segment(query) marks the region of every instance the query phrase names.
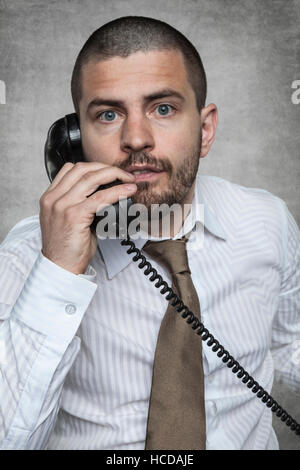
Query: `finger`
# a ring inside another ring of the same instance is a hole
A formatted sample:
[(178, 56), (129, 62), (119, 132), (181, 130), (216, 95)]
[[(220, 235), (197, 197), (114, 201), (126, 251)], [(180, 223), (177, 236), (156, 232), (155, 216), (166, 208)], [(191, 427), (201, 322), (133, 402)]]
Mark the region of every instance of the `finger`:
[(97, 170), (108, 167), (109, 165), (98, 162), (78, 162), (75, 164), (69, 162), (64, 165), (60, 171), (57, 176), (57, 181), (55, 185), (53, 185), (54, 179), (50, 190), (56, 190), (61, 195), (66, 192), (80, 179), (83, 174), (92, 170)]
[(74, 164), (70, 162), (68, 162), (64, 164), (60, 170), (56, 175), (48, 189), (51, 190), (53, 190), (59, 183), (62, 179), (74, 166)]
[(127, 183), (119, 185), (97, 192), (91, 196), (87, 198), (77, 206), (84, 212), (90, 215), (94, 215), (102, 209), (110, 205), (114, 204), (120, 200), (131, 197), (135, 193), (137, 189), (137, 185), (133, 183)]
[[(108, 166), (100, 170), (89, 172), (82, 175), (81, 177), (63, 196), (64, 201), (62, 201), (65, 208), (66, 207), (80, 203), (86, 200), (86, 198), (91, 196), (101, 186), (105, 184), (110, 183), (118, 179), (124, 183), (133, 183), (135, 180), (135, 176), (120, 169), (119, 167)], [(98, 191), (101, 192), (106, 191), (103, 189)], [(120, 184), (121, 187), (124, 184)], [(115, 188), (120, 185), (116, 185)]]

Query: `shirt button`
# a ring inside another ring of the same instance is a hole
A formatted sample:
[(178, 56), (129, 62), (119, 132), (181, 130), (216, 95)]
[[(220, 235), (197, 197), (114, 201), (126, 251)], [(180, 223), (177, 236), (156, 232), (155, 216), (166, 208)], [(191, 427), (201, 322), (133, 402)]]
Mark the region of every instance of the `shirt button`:
[(76, 306), (72, 304), (67, 304), (65, 307), (65, 312), (70, 315), (74, 314), (76, 311)]

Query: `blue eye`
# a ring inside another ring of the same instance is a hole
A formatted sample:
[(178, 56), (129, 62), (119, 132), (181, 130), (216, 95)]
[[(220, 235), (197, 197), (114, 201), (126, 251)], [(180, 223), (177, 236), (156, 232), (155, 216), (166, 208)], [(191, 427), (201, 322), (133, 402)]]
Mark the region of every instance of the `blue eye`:
[[(100, 114), (99, 117), (102, 120), (105, 120), (110, 122), (115, 120), (116, 112), (111, 110), (107, 111), (105, 111)], [(105, 116), (106, 114), (106, 120), (105, 118), (103, 119), (102, 116)]]
[(157, 109), (160, 110), (160, 115), (164, 116), (169, 114), (169, 110), (173, 108), (169, 105), (166, 104), (162, 104), (158, 106)]

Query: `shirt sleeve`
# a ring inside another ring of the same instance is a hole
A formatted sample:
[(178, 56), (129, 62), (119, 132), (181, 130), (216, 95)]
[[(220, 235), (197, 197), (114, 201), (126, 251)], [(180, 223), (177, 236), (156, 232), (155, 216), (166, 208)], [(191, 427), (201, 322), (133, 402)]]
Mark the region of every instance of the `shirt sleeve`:
[(0, 449), (44, 449), (54, 426), (59, 407), (59, 402), (64, 381), (80, 349), (80, 338), (76, 337), (76, 332), (97, 288), (95, 271), (91, 266), (84, 275), (76, 275), (60, 267), (45, 257), (40, 251), (27, 278), (24, 279), (13, 258), (0, 252), (0, 291), (3, 286), (0, 297)]
[(272, 333), (272, 354), (274, 359), (275, 371), (275, 377), (278, 382), (283, 382), (294, 392), (300, 394), (300, 234), (299, 229), (293, 217), (284, 203), (284, 208), (282, 220), (283, 237), (282, 244), (282, 253), (281, 288), (279, 296), (277, 313), (274, 319)]

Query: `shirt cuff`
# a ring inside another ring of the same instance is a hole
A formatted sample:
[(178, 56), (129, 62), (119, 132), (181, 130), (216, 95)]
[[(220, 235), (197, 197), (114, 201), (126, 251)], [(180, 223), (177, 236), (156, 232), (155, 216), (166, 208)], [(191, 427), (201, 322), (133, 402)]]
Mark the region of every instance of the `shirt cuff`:
[(12, 312), (12, 316), (16, 319), (22, 322), (34, 330), (61, 342), (71, 341), (76, 332), (97, 288), (97, 283), (95, 282), (96, 274), (95, 270), (89, 265), (86, 274), (78, 275), (74, 274), (53, 263), (40, 252), (26, 281)]

